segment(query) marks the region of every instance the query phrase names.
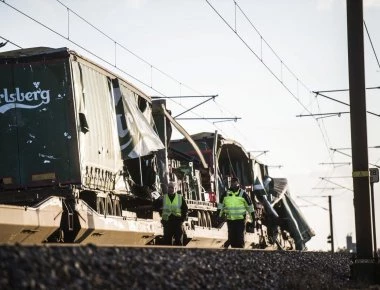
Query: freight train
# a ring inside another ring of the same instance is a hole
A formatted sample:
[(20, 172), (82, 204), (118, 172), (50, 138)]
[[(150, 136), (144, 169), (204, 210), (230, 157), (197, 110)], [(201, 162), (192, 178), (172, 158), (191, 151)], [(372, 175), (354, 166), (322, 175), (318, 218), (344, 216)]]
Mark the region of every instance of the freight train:
[[(269, 178), (268, 168), (253, 157), (236, 141), (225, 138), (216, 132), (207, 132), (191, 135), (172, 117), (164, 99), (154, 100), (132, 84), (109, 70), (67, 48), (57, 48), (39, 47), (0, 52), (0, 243), (16, 244), (68, 243), (106, 245), (160, 245), (162, 238), (162, 227), (159, 213), (152, 204), (165, 192), (169, 181), (176, 181), (189, 207), (189, 215), (184, 224), (185, 247), (228, 247), (226, 223), (217, 218), (217, 206), (222, 192), (228, 188), (231, 177), (239, 177), (243, 186), (254, 201), (256, 225), (247, 229), (245, 248), (304, 250), (306, 243), (314, 234), (289, 194), (287, 179)], [(173, 127), (183, 135), (184, 139), (172, 140)], [(254, 190), (255, 185), (261, 186), (261, 190)]]

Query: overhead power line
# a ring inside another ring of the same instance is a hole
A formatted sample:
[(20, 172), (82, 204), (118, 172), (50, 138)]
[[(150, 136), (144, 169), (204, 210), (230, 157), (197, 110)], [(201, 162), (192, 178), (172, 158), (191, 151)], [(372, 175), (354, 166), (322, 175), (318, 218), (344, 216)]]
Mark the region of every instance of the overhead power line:
[[(262, 62), (262, 63), (267, 69), (275, 78), (292, 96), (305, 110), (312, 114), (299, 99), (297, 95), (297, 92), (293, 92), (275, 72), (263, 61), (262, 52), (260, 56), (254, 50), (243, 38), (238, 32), (236, 28), (236, 12), (235, 15), (235, 28), (231, 26), (228, 22), (208, 0), (205, 0), (208, 4), (223, 21), (235, 34), (252, 53), (256, 58)], [(260, 37), (261, 41), (265, 43), (273, 53), (280, 62), (281, 66), (281, 72), (283, 67), (287, 69), (297, 81), (297, 83), (301, 84), (310, 92), (312, 91), (304, 85), (300, 80), (285, 64), (282, 60), (275, 52), (269, 44), (265, 40), (262, 35), (253, 24), (246, 14), (241, 8), (236, 1), (234, 1), (235, 9), (238, 8), (245, 18)]]
[[(318, 116), (327, 117), (337, 116), (339, 117), (343, 114), (348, 114), (351, 112), (329, 112), (331, 113), (326, 113), (310, 114), (304, 114), (296, 115), (296, 117), (313, 117)], [(320, 118), (322, 117), (318, 117)]]
[[(336, 187), (315, 187), (311, 189), (316, 190), (332, 190), (339, 189), (339, 190), (342, 188)], [(325, 196), (317, 196), (320, 197), (327, 197)], [(313, 196), (308, 196), (311, 197), (315, 197)]]
[(4, 38), (5, 37), (0, 36), (0, 38), (4, 40), (5, 42), (5, 44), (1, 46), (0, 47), (2, 47), (6, 45), (8, 43), (9, 43), (21, 49), (22, 47), (13, 42), (8, 39)]
[[(336, 152), (337, 152), (348, 157), (352, 158), (352, 155), (350, 155), (346, 153), (339, 151), (338, 149), (330, 148), (331, 151)], [(372, 163), (368, 163), (369, 165), (374, 166), (378, 168), (380, 168), (380, 166)]]
[[(318, 94), (323, 93), (327, 93), (344, 92), (349, 91), (349, 89), (337, 89), (333, 90), (326, 90), (314, 91), (312, 92)], [(380, 89), (380, 86), (375, 86), (377, 87), (369, 87), (365, 89), (367, 90), (376, 89)]]
[(242, 119), (239, 117), (203, 117), (199, 118), (174, 118), (177, 120), (214, 120), (231, 121), (235, 121), (235, 123), (238, 119)]
[(353, 190), (337, 183), (333, 182), (330, 180), (329, 179), (329, 178), (324, 177), (320, 177), (320, 179), (330, 183), (339, 187), (343, 189), (350, 190), (348, 191), (353, 191)]
[(207, 99), (204, 101), (194, 106), (179, 114), (175, 116), (173, 117), (176, 118), (195, 108), (211, 100), (213, 100), (218, 96), (216, 95), (214, 96), (212, 96)]
[[(350, 150), (353, 148), (349, 147), (345, 147), (341, 148), (330, 148), (330, 149), (335, 151), (342, 150)], [(379, 149), (380, 147), (380, 145), (376, 145), (374, 146), (369, 146), (366, 148), (371, 149)]]
[(6, 2), (2, 1), (4, 2), (0, 2), (1, 3), (3, 3), (14, 10), (43, 27), (45, 28), (51, 32), (63, 38), (73, 44), (82, 49), (93, 56), (107, 64), (117, 69), (135, 80), (141, 84), (150, 88), (161, 95), (165, 96), (163, 93), (155, 89), (143, 81), (137, 78), (125, 71), (116, 66), (103, 58), (99, 56), (83, 46), (60, 33), (39, 21), (32, 17), (32, 16), (28, 15), (15, 7)]
[[(73, 44), (94, 57), (121, 72), (139, 83), (151, 89), (163, 97), (167, 97), (164, 93), (156, 89), (153, 85), (146, 82), (138, 78), (117, 66), (116, 61), (114, 64), (102, 57), (93, 52), (77, 42), (71, 39), (70, 38), (70, 18), (69, 16), (70, 12), (77, 16), (83, 21), (113, 42), (140, 60), (149, 65), (151, 69), (154, 69), (161, 73), (165, 76), (176, 82), (181, 86), (187, 87), (189, 89), (201, 95), (203, 95), (192, 88), (180, 82), (168, 74), (159, 69), (148, 62), (109, 36), (94, 25), (92, 24), (83, 17), (58, 0), (56, 0), (58, 3), (66, 8), (68, 15), (67, 19), (68, 19), (68, 33), (67, 37), (45, 24), (39, 21), (33, 17), (25, 13), (19, 9), (4, 1), (0, 1), (2, 3), (6, 5), (10, 8), (21, 14), (25, 17), (29, 19), (53, 33)], [(171, 100), (175, 103), (185, 109), (188, 109), (180, 103), (173, 100)], [(194, 112), (191, 112), (195, 115), (201, 118), (204, 117)], [(23, 48), (22, 47), (11, 42), (10, 42), (19, 48)], [(216, 127), (213, 123), (204, 119), (209, 123), (215, 127)], [(114, 53), (116, 54), (116, 48)], [(5, 38), (2, 39), (6, 40)]]
[(8, 42), (8, 41), (4, 42), (1, 42), (0, 44), (0, 48), (5, 46)]
[(68, 34), (67, 38), (68, 40), (70, 36), (69, 34), (70, 28), (69, 30), (70, 25), (69, 20), (69, 14), (70, 12), (77, 16), (80, 19), (107, 38), (114, 43), (115, 47), (115, 62), (114, 66), (116, 66), (116, 46), (118, 46), (132, 55), (147, 65), (152, 69), (154, 69), (167, 77), (177, 83), (201, 95), (203, 95), (194, 89), (187, 85), (181, 82), (169, 74), (163, 71), (157, 67), (155, 66), (145, 59), (129, 49), (127, 47), (120, 43), (116, 40), (100, 29), (73, 10), (59, 0), (56, 0), (57, 2), (67, 9), (68, 17)]
[(152, 99), (171, 99), (182, 98), (180, 99), (185, 98), (207, 98), (216, 97), (219, 95), (201, 95), (199, 96), (167, 96), (163, 97), (157, 96), (151, 96)]
[[(300, 196), (298, 196), (296, 197), (308, 203), (309, 205), (316, 206), (323, 209), (324, 210), (328, 211), (328, 208), (325, 207), (320, 205), (320, 204), (315, 203), (310, 201), (306, 199), (307, 198), (312, 197), (310, 196), (305, 196), (307, 197), (305, 198), (306, 197)], [(326, 197), (324, 196), (318, 196), (319, 197)], [(313, 197), (317, 197), (317, 196), (313, 196)]]
[(368, 37), (373, 51), (378, 65), (380, 69), (380, 65), (379, 60), (376, 53), (375, 49), (373, 45), (372, 40), (369, 33), (367, 26), (365, 21), (362, 22), (364, 22), (364, 26)]
[(328, 177), (323, 177), (323, 179), (334, 179), (332, 178), (336, 179), (335, 178), (341, 179), (340, 178), (346, 179), (347, 178), (352, 178), (352, 176), (330, 176)]
[[(205, 0), (207, 3), (222, 20), (249, 50), (265, 67), (272, 75), (291, 95), (299, 104), (302, 108), (310, 114), (313, 114), (302, 102), (299, 97), (298, 92), (300, 83), (306, 90), (310, 95), (312, 92), (289, 68), (268, 43), (263, 36), (253, 24), (247, 15), (236, 1), (237, 0), (233, 0), (235, 7), (235, 20), (234, 27), (228, 22), (210, 2), (209, 0)], [(237, 9), (239, 10), (255, 32), (260, 36), (260, 42), (261, 52), (256, 52), (240, 34), (237, 30), (236, 25), (236, 13)], [(266, 64), (262, 56), (262, 50), (263, 44), (267, 45), (267, 46), (280, 63), (281, 67), (281, 75), (279, 76)], [(286, 68), (294, 78), (296, 80), (297, 88), (296, 92), (290, 89), (285, 83), (282, 76), (283, 68)], [(317, 122), (320, 131), (327, 151), (331, 160), (332, 158), (328, 149), (330, 147), (329, 145), (327, 132), (323, 122), (323, 130), (320, 124), (318, 118), (313, 117)]]
[[(315, 96), (321, 96), (328, 99), (339, 103), (347, 106), (350, 107), (350, 104), (344, 102), (327, 96), (318, 92), (313, 92), (317, 95)], [(373, 112), (367, 110), (366, 112), (369, 114), (373, 115), (377, 117), (380, 117), (380, 114), (377, 114)]]
[(333, 165), (335, 167), (347, 165), (351, 165), (351, 163), (349, 162), (335, 162), (327, 163), (321, 162), (323, 163), (319, 163), (319, 165)]

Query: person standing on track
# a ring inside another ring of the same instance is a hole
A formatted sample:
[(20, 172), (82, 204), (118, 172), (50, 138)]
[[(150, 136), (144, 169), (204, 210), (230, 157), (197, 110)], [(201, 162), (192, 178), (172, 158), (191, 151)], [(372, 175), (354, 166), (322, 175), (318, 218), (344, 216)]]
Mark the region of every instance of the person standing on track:
[(221, 217), (226, 216), (227, 220), (228, 232), (228, 241), (229, 245), (233, 248), (244, 248), (244, 245), (246, 212), (248, 212), (253, 224), (255, 221), (254, 209), (253, 206), (252, 201), (248, 194), (240, 187), (239, 179), (234, 176), (231, 180), (231, 186), (222, 199), (222, 203), (218, 204), (218, 209), (220, 210), (219, 215)]
[[(183, 232), (182, 223), (186, 220), (188, 208), (185, 200), (182, 195), (176, 192), (176, 184), (173, 182), (169, 182), (168, 187), (167, 194), (163, 195), (162, 215), (163, 233), (163, 240), (165, 245), (183, 245)], [(173, 241), (173, 236), (174, 238), (174, 244)]]

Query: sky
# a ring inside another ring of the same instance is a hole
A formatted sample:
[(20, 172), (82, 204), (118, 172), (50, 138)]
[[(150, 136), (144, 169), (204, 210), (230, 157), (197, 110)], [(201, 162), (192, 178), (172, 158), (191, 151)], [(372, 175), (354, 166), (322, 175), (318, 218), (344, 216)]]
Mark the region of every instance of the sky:
[[(348, 70), (346, 4), (345, 0), (241, 0), (235, 5), (233, 0), (116, 0), (112, 1), (98, 0), (50, 0), (6, 0), (0, 2), (0, 43), (6, 39), (10, 41), (1, 51), (38, 46), (68, 47), (104, 66), (112, 69), (151, 96), (218, 96), (180, 117), (196, 118), (211, 117), (242, 119), (215, 123), (211, 120), (178, 120), (190, 134), (205, 131), (215, 131), (242, 144), (247, 151), (255, 151), (260, 161), (268, 165), (270, 176), (288, 178), (291, 194), (316, 234), (306, 246), (311, 250), (330, 250), (326, 240), (329, 233), (328, 195), (332, 195), (332, 203), (335, 249), (346, 247), (346, 235), (352, 234), (355, 242), (355, 225), (350, 158), (343, 154), (352, 154), (349, 149), (333, 151), (328, 148), (351, 148), (350, 119), (349, 114), (318, 119), (301, 115), (313, 113), (348, 112), (348, 107), (320, 96), (316, 97), (313, 91), (348, 89)], [(380, 55), (380, 0), (364, 0), (364, 17), (375, 52)], [(368, 37), (364, 30), (366, 87), (380, 86), (380, 68)], [(175, 116), (200, 103), (207, 98), (185, 98), (166, 101)], [(367, 114), (368, 146), (380, 146), (378, 130), (379, 118)], [(380, 90), (367, 90), (367, 110), (380, 114)], [(380, 240), (380, 186), (375, 183), (375, 197), (377, 240)], [(369, 148), (369, 163), (380, 165), (380, 149)], [(342, 102), (349, 103), (349, 93), (323, 93)], [(24, 15), (28, 15), (45, 26), (39, 24)], [(259, 151), (269, 151), (263, 155)]]

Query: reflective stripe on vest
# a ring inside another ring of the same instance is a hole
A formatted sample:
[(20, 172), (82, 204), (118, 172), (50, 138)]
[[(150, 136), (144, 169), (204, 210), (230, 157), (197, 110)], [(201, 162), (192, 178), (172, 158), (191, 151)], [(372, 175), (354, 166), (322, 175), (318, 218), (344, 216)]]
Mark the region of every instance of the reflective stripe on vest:
[(182, 196), (176, 193), (174, 199), (173, 197), (173, 201), (171, 201), (167, 193), (166, 195), (165, 193), (164, 198), (163, 205), (162, 218), (164, 221), (168, 220), (170, 215), (175, 215), (173, 216), (181, 217), (181, 216)]
[(243, 192), (240, 188), (238, 192), (227, 191), (227, 196), (225, 196), (223, 200), (223, 204), (224, 206), (223, 211), (226, 215), (228, 220), (237, 220), (244, 219), (246, 211), (250, 212), (250, 213), (254, 211), (253, 209), (253, 205), (249, 206), (248, 205), (246, 201), (243, 197), (244, 190)]

